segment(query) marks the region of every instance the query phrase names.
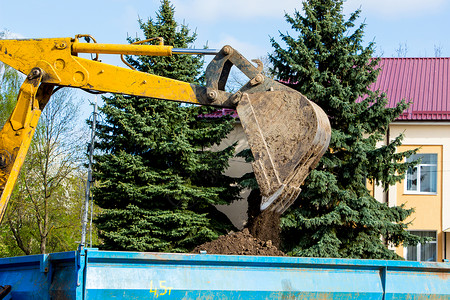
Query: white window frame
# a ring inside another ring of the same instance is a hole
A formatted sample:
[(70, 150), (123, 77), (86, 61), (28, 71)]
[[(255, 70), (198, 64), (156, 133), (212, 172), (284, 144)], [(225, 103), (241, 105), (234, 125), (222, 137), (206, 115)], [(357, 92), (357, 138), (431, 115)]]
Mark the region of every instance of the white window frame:
[[(434, 244), (436, 245), (435, 250), (436, 248), (435, 256), (433, 256), (437, 259), (434, 261), (437, 261), (438, 250), (437, 235), (437, 231), (433, 230), (410, 230), (414, 232), (420, 232), (418, 231), (425, 232), (434, 232), (435, 236), (433, 241), (427, 242), (424, 244)], [(421, 251), (422, 243), (419, 243), (415, 246), (417, 247), (416, 250), (417, 251), (416, 255), (417, 259), (416, 261), (421, 261)], [(408, 255), (408, 251), (407, 246), (404, 246), (404, 259), (407, 260)]]
[(436, 164), (426, 164), (420, 163), (414, 166), (417, 170), (417, 179), (418, 177), (417, 184), (417, 190), (409, 190), (407, 189), (408, 185), (408, 171), (407, 169), (406, 174), (404, 182), (404, 194), (417, 195), (417, 194), (424, 195), (436, 195), (437, 193), (438, 182), (437, 173), (436, 176), (436, 192), (424, 192), (420, 191), (420, 179), (419, 181), (420, 175), (420, 168), (423, 167), (430, 167), (435, 166), (436, 168), (436, 173), (437, 171), (438, 165), (438, 161), (439, 157), (438, 153), (417, 153), (418, 155), (423, 154), (429, 154), (436, 155)]

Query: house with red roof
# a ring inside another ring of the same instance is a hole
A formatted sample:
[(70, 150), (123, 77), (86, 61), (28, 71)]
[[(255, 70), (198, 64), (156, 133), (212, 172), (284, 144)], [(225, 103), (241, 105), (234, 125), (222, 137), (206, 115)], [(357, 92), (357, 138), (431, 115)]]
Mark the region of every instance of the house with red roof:
[[(385, 142), (403, 134), (403, 144), (397, 151), (402, 151), (419, 148), (418, 153), (409, 159), (414, 160), (421, 157), (421, 162), (414, 168), (408, 169), (405, 180), (385, 191), (380, 187), (369, 185), (369, 189), (377, 200), (392, 206), (404, 204), (408, 208), (414, 207), (415, 211), (407, 221), (411, 223), (408, 228), (414, 234), (431, 238), (430, 242), (413, 246), (391, 248), (407, 260), (428, 261), (441, 261), (445, 259), (450, 259), (450, 58), (382, 58), (379, 65), (381, 69), (377, 82), (370, 88), (385, 92), (390, 106), (393, 107), (403, 99), (411, 103), (408, 109), (389, 126)], [(242, 196), (244, 200), (235, 202), (230, 206), (225, 206), (218, 208), (226, 213), (237, 227), (241, 228), (245, 225), (247, 204), (245, 198), (249, 191), (244, 191)], [(237, 152), (248, 147), (245, 135), (238, 121), (235, 129), (224, 143), (227, 147), (238, 140), (238, 147)], [(238, 177), (252, 170), (251, 166), (238, 158), (234, 158), (230, 163), (228, 175)], [(234, 110), (225, 109), (216, 112), (208, 117), (217, 117), (230, 114), (237, 116)]]
[(408, 208), (412, 207), (416, 210), (409, 219), (411, 223), (408, 229), (417, 235), (430, 237), (432, 241), (423, 245), (400, 247), (394, 250), (407, 260), (428, 261), (440, 261), (444, 259), (450, 259), (450, 58), (382, 58), (379, 65), (381, 70), (377, 81), (371, 89), (385, 92), (390, 106), (394, 106), (403, 99), (411, 102), (409, 108), (390, 125), (386, 137), (390, 140), (401, 134), (405, 135), (399, 151), (419, 148), (418, 153), (408, 160), (421, 158), (421, 162), (414, 168), (410, 168), (407, 172), (405, 180), (385, 191), (378, 187), (371, 187), (373, 194), (377, 200), (384, 202), (390, 205), (399, 205), (403, 204)]

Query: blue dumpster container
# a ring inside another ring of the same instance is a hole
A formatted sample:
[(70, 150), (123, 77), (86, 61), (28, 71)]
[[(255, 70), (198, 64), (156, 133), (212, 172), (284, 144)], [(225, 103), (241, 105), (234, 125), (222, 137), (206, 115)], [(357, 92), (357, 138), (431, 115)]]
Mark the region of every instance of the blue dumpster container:
[(442, 263), (374, 260), (249, 256), (190, 254), (151, 253), (100, 251), (95, 249), (85, 249), (78, 251), (0, 259), (0, 286), (11, 285), (9, 296), (13, 299), (189, 299), (378, 299), (450, 299), (450, 263)]

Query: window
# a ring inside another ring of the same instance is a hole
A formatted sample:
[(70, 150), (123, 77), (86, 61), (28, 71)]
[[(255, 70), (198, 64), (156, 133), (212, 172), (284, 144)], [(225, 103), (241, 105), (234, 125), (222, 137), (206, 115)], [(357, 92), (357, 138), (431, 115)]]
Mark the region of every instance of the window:
[(405, 247), (405, 252), (406, 252), (405, 256), (406, 260), (415, 261), (437, 261), (437, 250), (436, 231), (409, 231), (413, 234), (422, 237), (431, 237), (432, 239), (431, 241), (424, 243), (425, 244), (420, 243), (415, 246), (409, 246)]
[(406, 193), (412, 193), (416, 194), (423, 193), (428, 194), (437, 192), (437, 154), (415, 154), (408, 158), (407, 157), (407, 162), (415, 161), (416, 160), (421, 159), (420, 163), (414, 167), (410, 167), (407, 171), (406, 178)]

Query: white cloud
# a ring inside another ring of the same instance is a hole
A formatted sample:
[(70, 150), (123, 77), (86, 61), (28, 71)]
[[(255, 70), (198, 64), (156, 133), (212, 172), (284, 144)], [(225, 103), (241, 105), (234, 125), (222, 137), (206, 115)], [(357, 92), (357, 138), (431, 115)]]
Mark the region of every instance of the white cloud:
[(241, 19), (245, 18), (249, 19), (260, 18), (283, 18), (285, 12), (290, 14), (294, 13), (294, 9), (301, 10), (301, 1), (297, 0), (281, 0), (277, 1), (271, 0), (230, 0), (226, 1), (220, 0), (172, 0), (178, 16), (191, 19), (197, 19), (210, 22), (217, 20), (223, 21), (224, 18), (230, 20)]
[(7, 30), (0, 30), (1, 35), (0, 36), (1, 38), (8, 39), (23, 39), (26, 38), (22, 35), (17, 33), (11, 32)]
[(444, 0), (372, 0), (347, 0), (344, 5), (345, 11), (350, 12), (354, 11), (360, 7), (364, 13), (375, 14), (390, 18), (395, 17), (400, 19), (406, 16), (411, 17), (411, 15), (415, 15), (433, 13), (439, 12), (444, 6), (448, 5), (448, 1)]

